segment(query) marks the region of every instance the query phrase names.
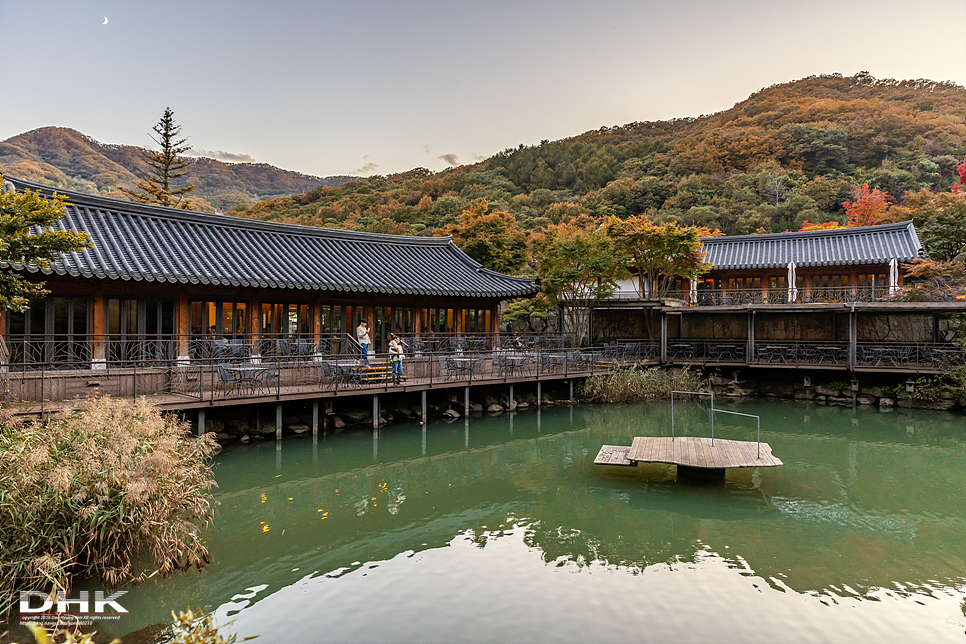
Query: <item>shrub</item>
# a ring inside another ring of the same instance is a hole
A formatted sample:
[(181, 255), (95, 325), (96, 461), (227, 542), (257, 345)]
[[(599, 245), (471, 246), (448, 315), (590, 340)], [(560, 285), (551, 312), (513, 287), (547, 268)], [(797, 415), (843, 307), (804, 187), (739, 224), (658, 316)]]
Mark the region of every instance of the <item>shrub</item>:
[[(205, 564), (210, 556), (197, 534), (212, 516), (213, 500), (210, 490), (214, 483), (208, 460), (216, 447), (212, 438), (188, 439), (188, 424), (143, 401), (134, 402), (99, 397), (63, 417), (23, 424), (6, 421), (0, 429), (0, 608), (10, 608), (16, 588), (69, 590), (71, 575), (95, 577), (112, 586)], [(151, 555), (149, 560), (138, 559), (134, 559), (143, 554)]]
[(638, 367), (618, 368), (610, 373), (592, 376), (581, 385), (577, 396), (588, 402), (618, 403), (669, 398), (671, 391), (699, 391), (706, 385), (706, 381), (699, 372), (691, 370), (687, 367), (680, 369), (666, 369), (659, 367), (642, 368)]

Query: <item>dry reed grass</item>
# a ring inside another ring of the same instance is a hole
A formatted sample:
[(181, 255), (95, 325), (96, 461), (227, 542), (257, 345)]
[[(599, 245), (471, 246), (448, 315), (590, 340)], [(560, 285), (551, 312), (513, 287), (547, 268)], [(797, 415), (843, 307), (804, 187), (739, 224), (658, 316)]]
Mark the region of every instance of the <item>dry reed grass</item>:
[(670, 391), (698, 391), (707, 386), (707, 380), (698, 372), (685, 367), (681, 369), (667, 369), (659, 367), (632, 367), (616, 369), (610, 373), (592, 376), (583, 383), (578, 391), (578, 397), (585, 402), (623, 403), (670, 398)]
[(210, 557), (198, 534), (212, 516), (214, 479), (208, 461), (215, 448), (211, 438), (189, 439), (189, 425), (145, 402), (97, 398), (64, 417), (26, 423), (6, 419), (0, 428), (0, 611), (11, 608), (18, 590), (69, 590), (72, 575), (95, 576), (111, 587), (206, 564)]

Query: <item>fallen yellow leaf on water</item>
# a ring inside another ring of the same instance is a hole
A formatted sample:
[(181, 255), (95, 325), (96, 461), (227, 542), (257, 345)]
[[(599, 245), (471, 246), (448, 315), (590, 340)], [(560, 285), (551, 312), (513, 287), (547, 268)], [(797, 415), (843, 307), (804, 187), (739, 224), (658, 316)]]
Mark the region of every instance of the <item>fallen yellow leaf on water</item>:
[(269, 530), (269, 526), (267, 525), (266, 524), (263, 528), (263, 532), (268, 532)]

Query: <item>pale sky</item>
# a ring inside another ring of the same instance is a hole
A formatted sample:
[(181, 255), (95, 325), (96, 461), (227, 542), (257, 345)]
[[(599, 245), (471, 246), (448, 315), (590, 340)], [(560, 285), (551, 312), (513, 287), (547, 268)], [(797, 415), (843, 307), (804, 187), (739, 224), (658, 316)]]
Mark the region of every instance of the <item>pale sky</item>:
[(815, 74), (868, 72), (879, 78), (926, 78), (966, 85), (966, 0), (644, 0), (640, 1), (346, 0), (0, 0), (0, 140), (49, 124), (76, 129), (101, 142), (150, 146), (149, 132), (168, 105), (196, 150), (222, 151), (308, 174), (387, 174), (419, 167), (441, 170), (452, 160), (468, 164), (509, 147), (571, 136), (606, 125), (707, 114), (727, 109), (761, 88)]

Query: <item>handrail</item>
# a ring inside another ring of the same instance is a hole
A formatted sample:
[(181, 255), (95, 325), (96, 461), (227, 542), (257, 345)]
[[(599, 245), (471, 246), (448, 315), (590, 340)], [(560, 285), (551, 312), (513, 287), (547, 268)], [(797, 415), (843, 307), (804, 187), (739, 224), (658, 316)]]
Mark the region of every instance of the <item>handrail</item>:
[(756, 418), (757, 424), (757, 455), (760, 459), (760, 417), (757, 415), (741, 413), (728, 410), (718, 409), (714, 407), (714, 392), (676, 391), (671, 391), (671, 419), (672, 441), (675, 439), (674, 428), (674, 393), (682, 394), (704, 396), (711, 396), (710, 418), (711, 424), (711, 445), (714, 446), (714, 413), (718, 412), (747, 417), (751, 417)]

